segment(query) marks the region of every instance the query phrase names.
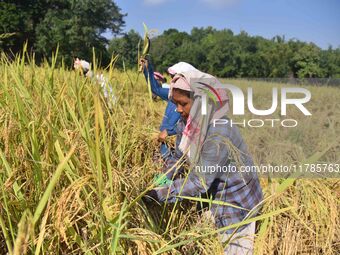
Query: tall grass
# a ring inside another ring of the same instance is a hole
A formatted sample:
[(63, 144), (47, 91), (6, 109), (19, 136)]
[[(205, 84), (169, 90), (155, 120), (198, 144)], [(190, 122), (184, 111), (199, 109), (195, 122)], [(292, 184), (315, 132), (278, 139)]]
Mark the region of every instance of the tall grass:
[[(222, 254), (223, 248), (212, 223), (198, 215), (190, 198), (175, 205), (145, 206), (139, 198), (149, 189), (153, 175), (161, 168), (151, 160), (159, 148), (154, 138), (165, 107), (162, 102), (150, 103), (144, 78), (131, 71), (121, 72), (113, 68), (114, 59), (105, 72), (118, 98), (117, 104), (111, 109), (101, 94), (97, 84), (64, 67), (57, 68), (55, 55), (51, 63), (46, 62), (40, 67), (36, 66), (33, 58), (25, 53), (12, 61), (1, 55), (0, 70), (0, 184), (1, 188), (0, 209), (0, 252), (12, 254), (193, 254)], [(261, 179), (265, 195), (263, 214), (257, 219), (261, 222), (255, 247), (257, 254), (339, 254), (339, 202), (340, 186), (338, 180), (304, 179)], [(298, 127), (293, 129), (271, 128), (241, 130), (257, 163), (285, 164), (307, 162), (324, 162), (339, 163), (339, 152), (340, 110), (337, 104), (340, 100), (340, 89), (310, 87), (313, 97), (310, 105), (313, 116), (309, 118), (300, 118), (298, 112), (290, 112), (291, 117), (301, 120)], [(275, 84), (254, 83), (255, 99), (263, 107), (267, 99), (266, 91)], [(247, 87), (247, 83), (235, 80), (233, 83), (243, 88)], [(227, 228), (238, 227), (245, 222)]]

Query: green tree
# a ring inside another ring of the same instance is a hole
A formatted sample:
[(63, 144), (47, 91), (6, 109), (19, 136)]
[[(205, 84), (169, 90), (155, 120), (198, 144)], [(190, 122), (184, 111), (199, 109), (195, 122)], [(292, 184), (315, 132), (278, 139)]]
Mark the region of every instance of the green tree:
[(261, 47), (261, 51), (265, 58), (268, 65), (269, 72), (268, 76), (271, 77), (283, 78), (292, 76), (294, 74), (290, 68), (290, 61), (293, 57), (293, 53), (288, 44), (284, 42), (284, 37), (277, 36), (270, 41), (263, 42)]
[(45, 6), (41, 0), (34, 1), (32, 0), (23, 1), (17, 0), (4, 0), (0, 2), (0, 34), (9, 33), (15, 33), (15, 35), (6, 39), (2, 40), (0, 45), (1, 49), (7, 52), (11, 51), (15, 53), (22, 49), (23, 45), (26, 41), (29, 43), (29, 47), (31, 47), (33, 42), (34, 42), (35, 36), (34, 32), (35, 26), (41, 19), (41, 15), (38, 14), (43, 11)]
[(166, 71), (168, 67), (180, 61), (188, 61), (190, 57), (188, 57), (188, 53), (184, 52), (183, 48), (187, 48), (189, 42), (191, 42), (190, 35), (185, 32), (180, 32), (176, 29), (167, 29), (163, 34), (152, 40), (151, 48), (150, 52), (152, 56), (153, 62), (159, 71)]
[(126, 68), (135, 68), (137, 67), (138, 59), (138, 46), (142, 39), (140, 35), (135, 31), (134, 30), (130, 30), (127, 34), (124, 34), (124, 36), (117, 38), (113, 38), (110, 42), (109, 48), (108, 50), (111, 55), (119, 55), (119, 59), (117, 63), (117, 67), (122, 67), (124, 62)]
[[(333, 49), (323, 50), (315, 45), (296, 40), (292, 40), (286, 41), (284, 36), (276, 36), (270, 40), (264, 38), (259, 36), (251, 36), (244, 31), (235, 35), (230, 29), (217, 30), (211, 27), (203, 28), (198, 28), (194, 27), (189, 34), (185, 32), (181, 32), (176, 29), (169, 29), (151, 40), (151, 48), (150, 53), (156, 69), (162, 72), (166, 71), (168, 67), (180, 61), (189, 62), (197, 68), (205, 72), (221, 77), (249, 77), (253, 78), (274, 77), (280, 78), (297, 77), (338, 77), (340, 74), (340, 49)], [(116, 53), (120, 53), (125, 62), (126, 67), (134, 67), (136, 63), (137, 47), (140, 36), (135, 32), (130, 32), (122, 37), (113, 39), (110, 44), (110, 52)]]
[(321, 52), (320, 61), (320, 66), (324, 71), (324, 77), (340, 78), (340, 48), (333, 50), (331, 46), (328, 49)]
[(293, 61), (296, 72), (297, 77), (302, 78), (322, 77), (322, 73), (323, 71), (320, 66), (320, 49), (316, 46), (313, 44), (308, 44), (306, 45), (305, 45), (301, 48), (294, 54)]
[[(210, 26), (206, 27), (208, 28), (200, 28), (194, 27), (191, 31), (191, 35), (192, 41), (198, 43), (202, 41), (203, 39), (209, 35), (215, 34), (217, 31), (217, 30)], [(229, 31), (232, 33), (232, 32), (230, 29)]]
[(0, 33), (7, 32), (16, 32), (17, 36), (8, 40), (3, 44), (2, 48), (7, 51), (11, 49), (15, 51), (22, 47), (23, 41), (28, 40), (29, 46), (36, 52), (38, 57), (49, 57), (59, 44), (60, 53), (67, 62), (71, 62), (73, 57), (79, 57), (89, 59), (92, 57), (92, 47), (96, 48), (97, 52), (102, 56), (104, 61), (109, 57), (106, 48), (108, 44), (108, 40), (103, 36), (103, 32), (110, 32), (113, 34), (119, 34), (124, 23), (124, 16), (121, 12), (120, 8), (111, 0), (28, 0), (22, 1), (18, 0), (10, 1), (6, 0), (1, 2), (1, 14), (5, 12), (5, 16), (1, 15), (1, 29)]
[(206, 67), (207, 71), (221, 77), (228, 77), (237, 76), (237, 71), (239, 68), (237, 61), (237, 57), (239, 50), (239, 46), (234, 41), (233, 35), (226, 30), (222, 30), (217, 32), (208, 34), (202, 41), (202, 47), (206, 48), (208, 62)]

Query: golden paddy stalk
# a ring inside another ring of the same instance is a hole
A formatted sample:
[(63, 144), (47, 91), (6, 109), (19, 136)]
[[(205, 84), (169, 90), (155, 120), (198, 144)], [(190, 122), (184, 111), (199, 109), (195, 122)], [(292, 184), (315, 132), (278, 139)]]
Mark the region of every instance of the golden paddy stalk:
[[(148, 90), (143, 77), (132, 71), (120, 72), (113, 67), (114, 58), (105, 74), (109, 79), (118, 100), (114, 108), (110, 109), (95, 83), (64, 67), (57, 67), (55, 56), (51, 65), (47, 61), (40, 67), (36, 66), (33, 59), (25, 54), (11, 62), (2, 55), (0, 63), (0, 183), (1, 187), (0, 210), (0, 249), (11, 254), (18, 252), (29, 254), (69, 253), (90, 254), (209, 254), (222, 254), (223, 248), (212, 224), (200, 218), (195, 209), (194, 199), (185, 199), (185, 202), (148, 208), (139, 199), (152, 185), (152, 177), (161, 168), (151, 159), (158, 148), (158, 144), (154, 137), (162, 117), (165, 105), (160, 102), (149, 103)], [(340, 183), (334, 179), (260, 179), (266, 197), (255, 246), (257, 254), (338, 254), (340, 249), (339, 208)], [(257, 164), (285, 164), (309, 162), (324, 162), (339, 163), (339, 152), (340, 110), (337, 104), (340, 100), (340, 88), (309, 86), (313, 98), (309, 106), (313, 115), (309, 118), (299, 118), (299, 112), (293, 110), (289, 113), (293, 118), (300, 119), (298, 127), (292, 129), (266, 128), (253, 130), (241, 127), (242, 133)], [(254, 82), (255, 100), (265, 109), (271, 87), (280, 85)], [(240, 80), (229, 81), (245, 90), (249, 83)]]

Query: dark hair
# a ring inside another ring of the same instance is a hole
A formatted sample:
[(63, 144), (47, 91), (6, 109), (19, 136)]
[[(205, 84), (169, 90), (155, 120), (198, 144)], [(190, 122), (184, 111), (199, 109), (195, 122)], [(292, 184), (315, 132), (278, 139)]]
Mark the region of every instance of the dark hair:
[(87, 69), (85, 69), (81, 68), (83, 76), (87, 77), (86, 76), (89, 70)]
[(183, 90), (178, 88), (174, 88), (172, 89), (183, 95), (189, 98), (192, 98), (193, 96), (193, 92), (191, 91)]

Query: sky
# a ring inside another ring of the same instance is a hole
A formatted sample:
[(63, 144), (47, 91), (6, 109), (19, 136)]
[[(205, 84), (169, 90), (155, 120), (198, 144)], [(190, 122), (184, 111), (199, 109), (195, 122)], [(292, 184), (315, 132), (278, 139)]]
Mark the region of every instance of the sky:
[(276, 35), (285, 36), (286, 39), (296, 39), (308, 42), (312, 42), (325, 50), (331, 45), (333, 48), (340, 47), (340, 0), (181, 0), (113, 0), (121, 8), (121, 12), (126, 14), (124, 32), (133, 29), (143, 35), (144, 31), (143, 26), (143, 21), (147, 25), (149, 29), (156, 29), (158, 34), (169, 28), (175, 28), (181, 31), (185, 31), (189, 33), (193, 27), (204, 27), (211, 26), (217, 29), (230, 29), (236, 34), (243, 30), (252, 35), (256, 35), (270, 39)]

